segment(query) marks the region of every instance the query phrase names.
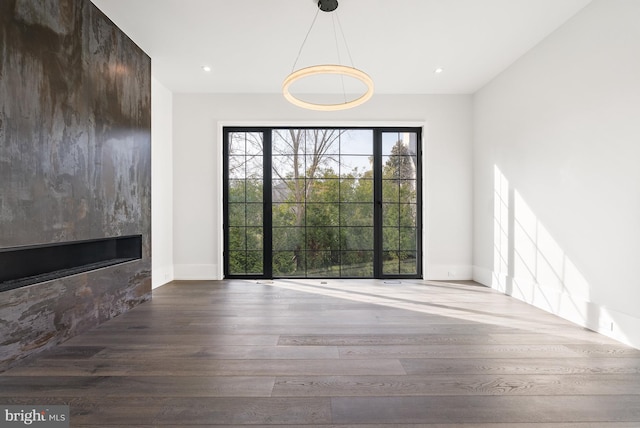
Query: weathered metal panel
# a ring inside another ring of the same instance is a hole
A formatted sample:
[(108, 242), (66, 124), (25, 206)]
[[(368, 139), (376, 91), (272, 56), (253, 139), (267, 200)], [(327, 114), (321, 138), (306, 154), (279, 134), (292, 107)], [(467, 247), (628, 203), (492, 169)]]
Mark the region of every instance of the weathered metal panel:
[(151, 214), (150, 151), (151, 89), (150, 58), (88, 0), (1, 0), (0, 5), (0, 248), (18, 246), (139, 234), (143, 236), (143, 260), (0, 293), (0, 370), (16, 360), (65, 340), (81, 331), (96, 325), (150, 298), (150, 218)]

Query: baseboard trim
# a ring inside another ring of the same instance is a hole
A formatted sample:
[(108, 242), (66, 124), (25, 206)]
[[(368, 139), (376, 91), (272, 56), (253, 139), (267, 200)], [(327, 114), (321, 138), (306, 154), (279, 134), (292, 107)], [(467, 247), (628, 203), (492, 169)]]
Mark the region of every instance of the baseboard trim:
[(473, 270), (472, 266), (462, 265), (428, 265), (425, 271), (424, 279), (427, 280), (441, 281), (446, 280), (471, 280), (473, 277)]
[(214, 264), (176, 264), (174, 267), (174, 280), (219, 280), (223, 278), (219, 273), (218, 265)]
[(494, 273), (490, 270), (477, 266), (473, 266), (472, 269), (473, 280), (484, 285), (488, 287), (492, 287), (493, 277)]
[(166, 265), (168, 266), (152, 267), (152, 289), (157, 288), (174, 280), (174, 265)]

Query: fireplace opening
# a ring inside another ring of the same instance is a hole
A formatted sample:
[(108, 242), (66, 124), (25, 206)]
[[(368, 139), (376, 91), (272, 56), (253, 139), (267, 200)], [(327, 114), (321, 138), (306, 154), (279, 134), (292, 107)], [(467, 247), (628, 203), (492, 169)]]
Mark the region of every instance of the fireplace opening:
[(28, 246), (5, 248), (0, 250), (0, 292), (14, 289), (41, 282), (47, 281), (140, 259), (142, 255), (142, 235), (137, 235), (129, 236)]

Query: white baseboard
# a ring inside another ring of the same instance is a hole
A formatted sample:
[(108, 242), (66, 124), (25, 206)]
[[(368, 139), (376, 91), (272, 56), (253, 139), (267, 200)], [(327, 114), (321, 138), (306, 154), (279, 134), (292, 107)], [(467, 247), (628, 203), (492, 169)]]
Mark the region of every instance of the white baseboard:
[(157, 288), (169, 282), (173, 281), (174, 277), (174, 269), (173, 265), (167, 265), (169, 266), (152, 267), (152, 289)]
[(472, 266), (460, 265), (430, 265), (425, 269), (424, 278), (426, 280), (437, 280), (441, 281), (446, 280), (471, 280), (473, 277), (473, 270)]
[(598, 303), (589, 301), (581, 296), (571, 295), (554, 288), (531, 282), (512, 278), (502, 273), (496, 273), (481, 267), (473, 266), (473, 279), (478, 282), (517, 299), (589, 329), (633, 347), (640, 349), (640, 318), (616, 311)]
[(473, 280), (488, 287), (492, 287), (493, 277), (493, 272), (487, 269), (477, 266), (472, 266), (472, 272)]
[(174, 280), (222, 280), (222, 275), (217, 264), (178, 264), (174, 266)]

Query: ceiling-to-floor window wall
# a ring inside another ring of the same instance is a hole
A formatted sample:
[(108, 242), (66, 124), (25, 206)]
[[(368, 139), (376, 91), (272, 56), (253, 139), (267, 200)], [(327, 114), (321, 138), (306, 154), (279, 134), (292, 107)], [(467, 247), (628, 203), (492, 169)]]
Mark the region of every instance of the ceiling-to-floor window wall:
[(421, 259), (420, 150), (420, 130), (416, 128), (398, 129), (376, 128), (224, 128), (225, 154), (224, 222), (225, 242), (224, 261), (226, 277), (323, 277), (346, 278), (420, 277), (422, 273)]

